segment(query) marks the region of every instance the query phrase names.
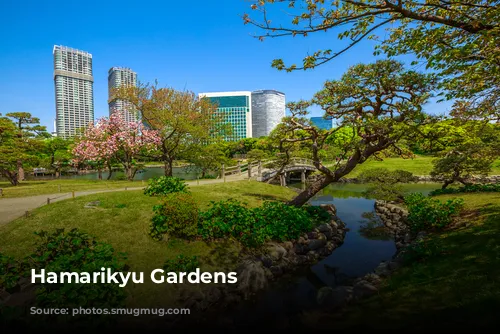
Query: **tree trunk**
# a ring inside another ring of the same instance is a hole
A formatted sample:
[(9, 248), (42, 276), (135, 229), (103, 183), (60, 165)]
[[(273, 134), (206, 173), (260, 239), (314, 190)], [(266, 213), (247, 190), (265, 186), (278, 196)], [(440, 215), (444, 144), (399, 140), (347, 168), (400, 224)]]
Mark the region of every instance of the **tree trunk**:
[(171, 159), (166, 158), (164, 161), (164, 175), (168, 177), (174, 176), (173, 175), (173, 160)]
[(23, 181), (25, 179), (24, 170), (22, 165), (22, 161), (20, 160), (18, 160), (17, 163), (17, 170), (18, 168), (17, 176), (17, 180), (19, 181)]
[(129, 181), (132, 181), (134, 176), (133, 174), (132, 167), (128, 165), (124, 165), (125, 171), (126, 176)]
[(102, 180), (102, 170), (99, 166), (98, 171), (98, 179), (101, 180)]
[(9, 181), (13, 186), (17, 186), (19, 184), (17, 172), (11, 172), (7, 170), (0, 170), (1, 175), (2, 175), (9, 180)]
[(443, 184), (441, 189), (446, 189), (449, 185), (453, 183), (453, 180), (445, 180)]
[(113, 171), (112, 168), (112, 167), (110, 162), (107, 162), (107, 166), (109, 173), (107, 179), (108, 180), (110, 180), (112, 176)]
[(293, 199), (287, 203), (293, 206), (300, 207), (307, 203), (311, 198), (324, 188), (333, 182), (333, 178), (329, 176), (325, 176), (325, 177), (318, 180), (313, 183)]

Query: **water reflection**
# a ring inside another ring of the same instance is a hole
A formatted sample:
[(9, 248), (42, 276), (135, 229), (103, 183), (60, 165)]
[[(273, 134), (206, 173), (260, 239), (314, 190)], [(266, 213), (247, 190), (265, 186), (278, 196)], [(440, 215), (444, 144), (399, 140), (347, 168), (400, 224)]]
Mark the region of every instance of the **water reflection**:
[[(395, 245), (391, 236), (381, 228), (381, 224), (374, 212), (374, 200), (362, 197), (367, 186), (362, 184), (333, 184), (323, 190), (310, 201), (313, 205), (332, 203), (337, 207), (337, 215), (346, 225), (349, 230), (345, 237), (344, 244), (338, 248), (328, 257), (310, 267), (300, 269), (291, 276), (282, 278), (260, 294), (252, 301), (240, 304), (233, 312), (235, 322), (243, 326), (251, 326), (264, 321), (274, 322), (275, 319), (284, 319), (292, 323), (298, 321), (298, 315), (305, 310), (310, 310), (321, 307), (318, 303), (317, 298), (318, 290), (326, 286), (333, 287), (344, 284), (375, 269), (380, 262), (391, 259), (396, 251)], [(425, 184), (404, 184), (405, 192), (421, 192), (425, 194), (435, 189), (439, 188), (439, 184), (429, 183)], [(296, 184), (292, 187), (301, 188), (302, 184)]]

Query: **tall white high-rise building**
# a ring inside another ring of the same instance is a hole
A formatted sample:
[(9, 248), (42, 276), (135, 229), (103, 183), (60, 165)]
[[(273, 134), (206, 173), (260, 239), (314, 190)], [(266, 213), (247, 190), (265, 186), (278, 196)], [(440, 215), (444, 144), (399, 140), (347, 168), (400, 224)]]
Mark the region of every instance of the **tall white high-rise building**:
[(286, 104), (285, 101), (285, 94), (275, 90), (260, 90), (252, 92), (252, 137), (257, 138), (263, 136), (268, 136), (273, 129), (280, 123), (285, 115)]
[(133, 106), (128, 102), (120, 99), (116, 99), (113, 95), (113, 90), (120, 87), (133, 86), (137, 86), (137, 74), (129, 68), (116, 67), (112, 67), (108, 72), (108, 95), (109, 115), (111, 116), (112, 113), (117, 112), (122, 116), (124, 120), (128, 122), (135, 121), (139, 120), (139, 115), (135, 112)]
[(94, 119), (93, 87), (92, 56), (90, 53), (64, 46), (59, 46), (55, 45), (53, 49), (54, 65), (54, 74), (56, 105), (56, 132), (58, 137), (67, 138), (73, 137), (78, 131), (86, 128)]

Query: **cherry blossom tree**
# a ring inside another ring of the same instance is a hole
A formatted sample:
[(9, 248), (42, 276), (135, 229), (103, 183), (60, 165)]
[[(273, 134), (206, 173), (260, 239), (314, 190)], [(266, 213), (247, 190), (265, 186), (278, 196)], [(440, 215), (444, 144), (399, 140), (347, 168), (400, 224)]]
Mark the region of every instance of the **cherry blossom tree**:
[(160, 138), (156, 130), (150, 130), (144, 129), (140, 121), (126, 122), (117, 112), (113, 112), (109, 118), (101, 118), (94, 124), (90, 124), (82, 137), (77, 143), (73, 151), (76, 162), (87, 161), (95, 162), (100, 170), (105, 163), (110, 168), (111, 160), (114, 159), (122, 164), (128, 181), (133, 179), (137, 170), (137, 165), (135, 161), (142, 152), (155, 150), (161, 142)]

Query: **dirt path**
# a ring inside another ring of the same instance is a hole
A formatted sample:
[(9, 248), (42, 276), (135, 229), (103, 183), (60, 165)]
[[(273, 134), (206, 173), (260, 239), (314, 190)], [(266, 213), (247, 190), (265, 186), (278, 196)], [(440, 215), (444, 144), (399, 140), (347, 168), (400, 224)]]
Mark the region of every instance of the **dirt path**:
[[(6, 198), (0, 200), (0, 226), (8, 223), (22, 216), (27, 212), (47, 204), (49, 199), (50, 203), (52, 203), (72, 198), (73, 194), (71, 192), (65, 193), (46, 194), (28, 197)], [(110, 192), (125, 191), (141, 190), (145, 187), (131, 187), (127, 188), (123, 188), (99, 190), (90, 190), (75, 192), (75, 197), (83, 196), (100, 193)], [(243, 175), (239, 175), (235, 176), (230, 176), (226, 177), (226, 182), (231, 182), (244, 180), (247, 178)], [(199, 185), (202, 185), (225, 182), (221, 179), (215, 179), (211, 180), (200, 180)], [(186, 183), (191, 186), (197, 186), (199, 182), (195, 181), (187, 181)]]

